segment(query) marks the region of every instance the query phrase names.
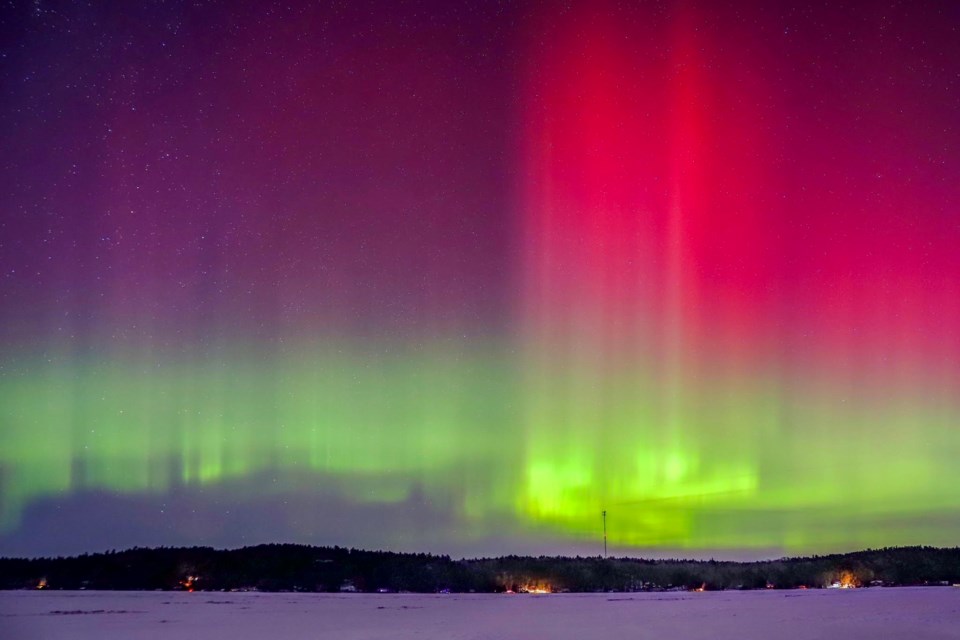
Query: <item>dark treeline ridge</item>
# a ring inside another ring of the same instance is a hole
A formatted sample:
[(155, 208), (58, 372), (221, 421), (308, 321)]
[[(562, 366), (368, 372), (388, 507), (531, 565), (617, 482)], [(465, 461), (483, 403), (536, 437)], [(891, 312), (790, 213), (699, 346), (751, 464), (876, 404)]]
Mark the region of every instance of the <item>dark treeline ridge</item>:
[(430, 593), (439, 592), (568, 591), (575, 592), (695, 589), (816, 588), (839, 584), (854, 586), (935, 585), (960, 583), (960, 548), (900, 547), (833, 555), (751, 562), (673, 560), (585, 557), (510, 557), (458, 560), (443, 556), (284, 544), (272, 544), (220, 551), (209, 547), (139, 549), (67, 557), (31, 559), (0, 558), (0, 589), (207, 590), (410, 592)]

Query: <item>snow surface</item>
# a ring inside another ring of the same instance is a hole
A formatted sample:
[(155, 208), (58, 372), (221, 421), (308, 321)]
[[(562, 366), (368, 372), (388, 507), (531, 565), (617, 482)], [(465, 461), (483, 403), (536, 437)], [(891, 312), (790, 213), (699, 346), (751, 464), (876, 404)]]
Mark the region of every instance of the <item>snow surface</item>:
[(605, 640), (680, 639), (792, 640), (832, 638), (881, 640), (888, 639), (960, 638), (960, 587), (846, 589), (842, 590), (633, 593), (528, 595), (405, 595), (179, 592), (0, 592), (0, 640), (53, 639), (78, 640), (188, 638), (207, 640), (281, 639), (285, 638), (354, 640), (376, 638), (415, 639), (510, 639), (601, 638)]

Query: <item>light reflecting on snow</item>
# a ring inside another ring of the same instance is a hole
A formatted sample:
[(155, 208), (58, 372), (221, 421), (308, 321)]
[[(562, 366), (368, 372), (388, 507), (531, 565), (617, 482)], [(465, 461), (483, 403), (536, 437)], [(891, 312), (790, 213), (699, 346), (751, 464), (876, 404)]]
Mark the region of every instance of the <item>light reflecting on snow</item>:
[(181, 638), (186, 637), (214, 640), (336, 638), (340, 640), (358, 640), (362, 638), (427, 639), (601, 638), (605, 640), (651, 638), (757, 639), (884, 638), (960, 638), (960, 588), (925, 588), (837, 590), (529, 595), (405, 595), (179, 592), (0, 592), (0, 636), (6, 640), (65, 638), (80, 640)]

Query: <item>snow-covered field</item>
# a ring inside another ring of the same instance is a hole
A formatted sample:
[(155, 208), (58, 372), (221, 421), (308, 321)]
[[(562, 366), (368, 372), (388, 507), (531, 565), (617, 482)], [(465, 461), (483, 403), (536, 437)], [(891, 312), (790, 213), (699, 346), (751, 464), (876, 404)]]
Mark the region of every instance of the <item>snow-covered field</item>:
[(833, 590), (615, 594), (513, 595), (411, 595), (122, 592), (0, 592), (0, 640), (50, 639), (95, 640), (116, 639), (196, 638), (206, 640), (281, 639), (285, 638), (354, 640), (370, 638), (417, 639), (492, 639), (501, 640), (538, 638), (659, 639), (805, 639), (844, 638), (887, 639), (960, 638), (960, 588), (880, 588), (840, 591)]

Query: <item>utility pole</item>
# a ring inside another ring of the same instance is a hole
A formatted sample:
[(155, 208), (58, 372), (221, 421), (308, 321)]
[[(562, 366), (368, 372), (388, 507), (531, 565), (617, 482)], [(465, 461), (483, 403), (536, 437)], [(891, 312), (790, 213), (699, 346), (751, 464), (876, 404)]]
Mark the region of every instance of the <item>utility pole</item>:
[(603, 531), (604, 553), (604, 558), (608, 557), (607, 556), (607, 538), (606, 517), (607, 513), (606, 510), (602, 510), (603, 527)]

